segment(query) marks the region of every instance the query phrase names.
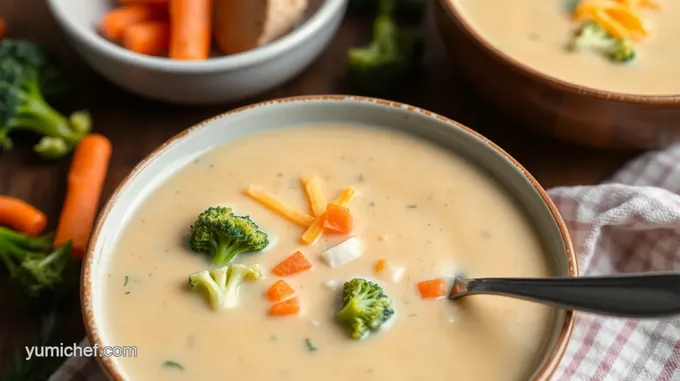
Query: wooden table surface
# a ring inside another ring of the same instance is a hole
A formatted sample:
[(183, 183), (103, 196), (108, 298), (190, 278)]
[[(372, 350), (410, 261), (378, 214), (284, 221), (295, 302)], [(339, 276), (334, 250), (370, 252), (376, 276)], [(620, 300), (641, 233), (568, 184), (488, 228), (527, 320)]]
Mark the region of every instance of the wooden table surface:
[[(136, 163), (165, 140), (182, 130), (200, 121), (238, 106), (262, 100), (293, 95), (343, 93), (344, 55), (349, 46), (366, 42), (370, 35), (368, 20), (347, 17), (339, 32), (323, 55), (302, 75), (274, 91), (240, 103), (206, 107), (182, 107), (145, 100), (116, 88), (91, 71), (67, 44), (48, 11), (44, 0), (1, 0), (0, 15), (8, 21), (11, 37), (31, 39), (52, 49), (63, 62), (68, 74), (77, 81), (76, 91), (62, 110), (88, 108), (93, 116), (95, 130), (109, 137), (113, 143), (114, 151), (102, 201), (108, 198), (114, 188)], [(450, 117), (478, 131), (501, 146), (522, 163), (545, 187), (597, 183), (605, 178), (636, 153), (595, 151), (573, 146), (530, 133), (518, 125), (494, 113), (450, 67), (453, 58), (446, 54), (430, 14), (424, 26), (427, 39), (426, 73), (421, 83), (400, 100)], [(45, 163), (30, 152), (34, 137), (27, 135), (17, 137), (14, 151), (0, 153), (0, 193), (19, 197), (35, 205), (50, 216), (50, 226), (54, 227), (61, 206), (69, 160)], [(23, 347), (30, 332), (35, 330), (35, 321), (17, 308), (6, 286), (0, 282), (0, 370), (13, 350)], [(83, 335), (79, 313), (74, 308), (71, 328), (64, 333), (66, 345), (78, 341)]]

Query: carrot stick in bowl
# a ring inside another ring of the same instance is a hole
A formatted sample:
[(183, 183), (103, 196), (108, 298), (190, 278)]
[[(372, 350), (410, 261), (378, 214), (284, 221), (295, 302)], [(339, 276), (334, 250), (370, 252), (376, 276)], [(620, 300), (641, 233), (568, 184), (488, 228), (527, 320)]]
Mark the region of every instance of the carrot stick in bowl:
[(43, 232), (47, 223), (47, 218), (45, 214), (34, 207), (23, 201), (13, 197), (0, 195), (0, 225), (8, 227), (31, 236), (36, 236)]
[(164, 13), (162, 8), (152, 6), (144, 4), (131, 4), (113, 10), (109, 12), (102, 18), (100, 26), (101, 33), (108, 39), (113, 41), (117, 41), (123, 38), (126, 27), (141, 22), (153, 20), (157, 20), (163, 18)]
[(208, 58), (210, 53), (211, 35), (211, 20), (212, 0), (170, 0), (170, 4), (169, 8), (171, 24), (171, 36), (169, 53), (170, 59), (185, 60), (204, 60)]
[(107, 172), (112, 149), (109, 139), (101, 135), (92, 134), (83, 138), (79, 143), (74, 153), (67, 181), (67, 191), (55, 237), (54, 246), (58, 247), (67, 242), (72, 241), (72, 250), (77, 260), (81, 260), (87, 245), (96, 215), (103, 185)]
[(7, 36), (8, 28), (6, 20), (4, 18), (0, 17), (0, 40), (1, 40)]
[(163, 21), (147, 21), (128, 26), (125, 30), (123, 40), (123, 46), (127, 49), (137, 53), (148, 55), (157, 55), (167, 51), (169, 46), (170, 32), (169, 22)]

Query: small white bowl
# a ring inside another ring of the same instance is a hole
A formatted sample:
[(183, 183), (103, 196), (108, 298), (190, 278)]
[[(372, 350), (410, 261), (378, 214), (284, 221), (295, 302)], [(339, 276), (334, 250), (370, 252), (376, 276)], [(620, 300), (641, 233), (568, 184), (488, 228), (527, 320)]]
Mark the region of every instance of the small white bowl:
[(47, 0), (49, 8), (71, 44), (93, 69), (122, 88), (145, 97), (172, 103), (189, 104), (207, 104), (234, 101), (256, 95), (281, 85), (307, 68), (325, 49), (335, 34), (345, 14), (348, 0), (324, 0), (317, 11), (288, 34), (267, 45), (247, 52), (214, 58), (204, 61), (174, 61), (166, 58), (141, 55), (127, 50), (103, 38), (98, 32), (99, 21), (104, 14), (111, 9), (111, 2), (106, 0)]

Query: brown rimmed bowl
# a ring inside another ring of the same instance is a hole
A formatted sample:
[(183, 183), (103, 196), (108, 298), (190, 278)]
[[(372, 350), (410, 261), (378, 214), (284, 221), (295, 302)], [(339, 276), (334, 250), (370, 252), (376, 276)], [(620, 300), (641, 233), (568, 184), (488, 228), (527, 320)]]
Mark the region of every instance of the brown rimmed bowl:
[[(371, 126), (402, 131), (435, 142), (440, 146), (466, 158), (495, 179), (521, 206), (535, 225), (556, 276), (578, 276), (578, 266), (567, 229), (558, 211), (543, 188), (520, 164), (492, 142), (461, 124), (425, 110), (394, 102), (375, 99), (347, 96), (310, 96), (275, 100), (244, 107), (218, 116), (190, 128), (164, 143), (138, 164), (118, 187), (99, 215), (84, 259), (81, 283), (81, 303), (86, 330), (91, 345), (100, 348), (113, 345), (107, 331), (105, 305), (105, 283), (118, 235), (135, 210), (151, 191), (179, 169), (207, 151), (216, 147), (256, 133), (303, 125), (346, 124)], [(564, 353), (573, 328), (575, 316), (572, 311), (554, 310), (551, 332), (546, 338), (543, 356), (538, 359), (530, 379), (536, 381), (548, 381)], [(99, 356), (98, 360), (105, 374), (114, 380), (126, 379), (115, 358)]]
[(680, 140), (680, 96), (645, 96), (610, 92), (589, 88), (560, 80), (533, 69), (499, 51), (477, 34), (449, 0), (436, 0), (436, 23), (453, 60), (457, 63), (464, 74), (486, 99), (502, 112), (535, 130), (568, 141), (597, 148), (626, 149), (651, 149), (664, 147)]

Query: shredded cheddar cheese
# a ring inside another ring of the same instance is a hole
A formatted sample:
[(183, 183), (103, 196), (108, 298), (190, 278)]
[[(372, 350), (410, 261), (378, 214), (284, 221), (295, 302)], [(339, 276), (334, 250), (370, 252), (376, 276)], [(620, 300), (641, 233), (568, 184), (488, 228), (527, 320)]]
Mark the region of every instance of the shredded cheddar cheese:
[[(307, 230), (301, 237), (301, 241), (307, 245), (312, 245), (317, 242), (319, 238), (323, 235), (324, 230), (323, 223), (323, 217), (321, 214), (316, 220)], [(339, 197), (332, 203), (339, 206), (345, 206), (349, 203), (356, 193), (356, 189), (349, 187), (343, 191)]]
[(277, 198), (263, 189), (253, 185), (252, 185), (246, 189), (245, 193), (256, 201), (285, 218), (305, 228), (307, 228), (315, 222), (315, 218), (300, 211)]
[(325, 212), (326, 206), (326, 200), (323, 194), (321, 186), (321, 179), (317, 176), (313, 176), (311, 177), (304, 177), (301, 179), (302, 185), (308, 199), (312, 212), (315, 217), (319, 217)]
[[(306, 229), (301, 238), (302, 242), (307, 245), (312, 245), (317, 242), (324, 232), (324, 217), (327, 206), (322, 190), (320, 177), (315, 176), (301, 178), (301, 183), (311, 209), (313, 216), (307, 214), (286, 203), (267, 191), (255, 185), (251, 185), (243, 192), (265, 207), (286, 219)], [(357, 191), (352, 187), (348, 187), (343, 191), (333, 203), (334, 205), (346, 207), (355, 195)]]
[(648, 36), (649, 32), (640, 14), (641, 8), (649, 8), (656, 9), (661, 6), (654, 0), (581, 0), (578, 6), (572, 16), (575, 21), (591, 21), (596, 23), (610, 35), (618, 39), (624, 39), (636, 42), (641, 41), (644, 37)]

